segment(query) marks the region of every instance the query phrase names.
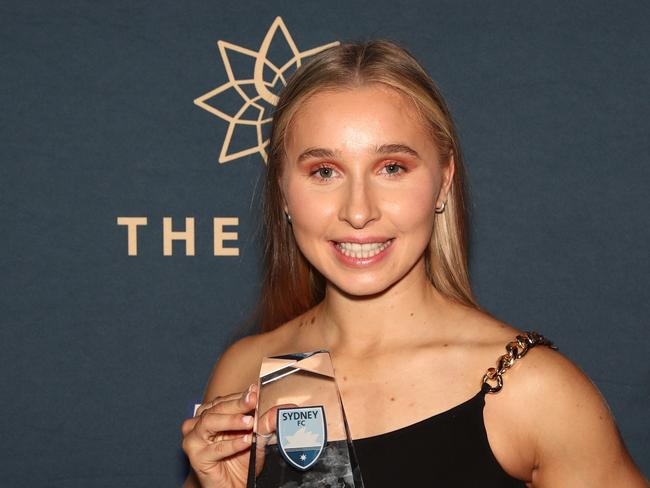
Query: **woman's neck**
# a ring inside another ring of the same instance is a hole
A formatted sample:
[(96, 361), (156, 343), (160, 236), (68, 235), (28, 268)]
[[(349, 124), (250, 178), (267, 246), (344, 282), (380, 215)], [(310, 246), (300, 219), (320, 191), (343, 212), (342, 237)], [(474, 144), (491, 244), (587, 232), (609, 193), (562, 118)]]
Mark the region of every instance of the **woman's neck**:
[(413, 346), (424, 341), (435, 341), (437, 336), (442, 340), (450, 331), (448, 316), (450, 307), (449, 300), (433, 287), (422, 267), (419, 273), (414, 269), (401, 280), (379, 294), (361, 297), (350, 295), (328, 282), (324, 300), (316, 308), (319, 333), (327, 349), (347, 355), (362, 356), (377, 354), (403, 346)]

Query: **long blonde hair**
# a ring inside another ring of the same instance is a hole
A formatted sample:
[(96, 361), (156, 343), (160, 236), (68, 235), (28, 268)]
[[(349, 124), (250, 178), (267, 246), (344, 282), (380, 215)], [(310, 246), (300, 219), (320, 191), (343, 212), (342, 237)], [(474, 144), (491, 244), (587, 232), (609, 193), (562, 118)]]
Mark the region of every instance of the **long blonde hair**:
[(271, 330), (312, 308), (324, 298), (326, 280), (306, 259), (298, 247), (284, 213), (280, 179), (285, 159), (284, 142), (291, 119), (303, 102), (316, 92), (327, 90), (343, 90), (375, 83), (382, 83), (398, 90), (412, 99), (439, 149), (441, 164), (449, 164), (450, 157), (454, 157), (455, 169), (453, 180), (444, 211), (436, 216), (431, 239), (425, 252), (425, 264), (428, 278), (439, 292), (456, 301), (480, 310), (471, 290), (467, 263), (468, 255), (467, 202), (464, 164), (455, 127), (445, 102), (435, 83), (407, 50), (388, 40), (378, 39), (368, 41), (343, 43), (315, 55), (295, 72), (281, 92), (273, 116), (270, 134), (269, 154), (262, 213), (263, 249), (263, 283), (254, 321), (265, 331)]

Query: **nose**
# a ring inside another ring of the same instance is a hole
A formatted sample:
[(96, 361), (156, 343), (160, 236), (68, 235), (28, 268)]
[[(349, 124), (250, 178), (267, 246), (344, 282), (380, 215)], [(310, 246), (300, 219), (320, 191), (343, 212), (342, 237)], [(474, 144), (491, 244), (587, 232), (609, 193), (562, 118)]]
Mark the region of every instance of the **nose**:
[(375, 195), (367, 180), (361, 177), (357, 178), (349, 178), (343, 190), (343, 201), (340, 208), (339, 215), (339, 220), (346, 221), (353, 227), (359, 229), (363, 228), (371, 222), (378, 219), (380, 215), (379, 207), (377, 205), (377, 200)]

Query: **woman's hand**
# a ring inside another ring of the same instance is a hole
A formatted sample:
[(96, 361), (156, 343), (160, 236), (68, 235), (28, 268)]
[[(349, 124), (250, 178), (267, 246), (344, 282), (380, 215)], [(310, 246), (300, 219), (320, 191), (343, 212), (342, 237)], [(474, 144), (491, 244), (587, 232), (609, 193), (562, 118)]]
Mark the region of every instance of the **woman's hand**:
[[(201, 405), (193, 418), (185, 420), (182, 425), (183, 440), (182, 446), (202, 487), (207, 488), (237, 488), (246, 486), (252, 435), (253, 419), (252, 412), (256, 406), (257, 385), (251, 384), (246, 391), (216, 398), (211, 402)], [(262, 426), (270, 429), (272, 425), (266, 425), (271, 419), (270, 411), (260, 418), (259, 430), (263, 432)], [(261, 467), (264, 452), (261, 460), (257, 464)]]

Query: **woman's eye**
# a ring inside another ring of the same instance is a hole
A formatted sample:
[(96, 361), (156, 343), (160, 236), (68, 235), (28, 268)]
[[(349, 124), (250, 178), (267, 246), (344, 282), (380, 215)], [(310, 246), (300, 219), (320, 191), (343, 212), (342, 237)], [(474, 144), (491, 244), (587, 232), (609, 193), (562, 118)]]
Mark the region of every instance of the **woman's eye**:
[(332, 174), (332, 169), (327, 167), (323, 167), (318, 170), (319, 174), (322, 178), (327, 178), (331, 176)]
[(321, 166), (311, 173), (312, 175), (316, 175), (319, 179), (324, 180), (329, 179), (331, 178), (335, 171), (333, 168), (326, 166)]
[(386, 173), (391, 176), (400, 174), (400, 170), (405, 170), (405, 168), (397, 163), (395, 162), (385, 164), (384, 169), (386, 169)]

